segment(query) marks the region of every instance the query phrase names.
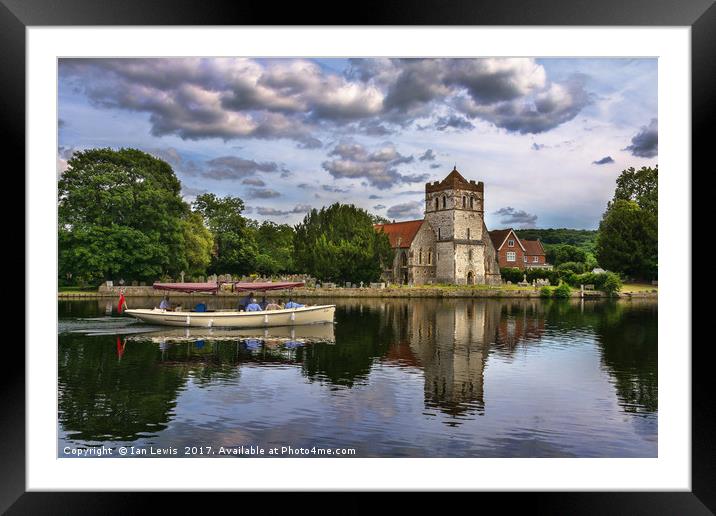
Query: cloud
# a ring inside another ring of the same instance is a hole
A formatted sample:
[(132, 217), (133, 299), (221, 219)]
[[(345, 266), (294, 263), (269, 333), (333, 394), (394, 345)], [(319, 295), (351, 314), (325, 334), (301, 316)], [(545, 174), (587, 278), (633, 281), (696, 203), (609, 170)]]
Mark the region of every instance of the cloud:
[(428, 174), (402, 174), (397, 171), (397, 166), (413, 162), (415, 157), (401, 155), (392, 143), (386, 142), (374, 150), (369, 150), (363, 145), (350, 140), (337, 143), (328, 155), (334, 159), (324, 161), (321, 166), (335, 178), (348, 178), (352, 179), (365, 178), (370, 185), (385, 189), (403, 183), (422, 182), (428, 178)]
[(606, 156), (598, 160), (592, 162), (592, 164), (601, 165), (612, 163), (614, 163), (614, 159), (610, 156)]
[(545, 68), (534, 59), (492, 58), (466, 59), (353, 59), (346, 73), (335, 73), (310, 60), (300, 59), (257, 60), (242, 58), (191, 58), (59, 59), (61, 88), (71, 88), (84, 94), (95, 107), (146, 113), (153, 136), (177, 136), (186, 140), (218, 138), (225, 141), (251, 138), (271, 140), (290, 139), (301, 149), (316, 149), (324, 146), (319, 134), (331, 134), (346, 127), (370, 136), (385, 136), (412, 124), (420, 117), (432, 118), (437, 106), (443, 114), (431, 123), (439, 130), (468, 130), (474, 127), (472, 119), (478, 118), (510, 131), (524, 133), (544, 132), (572, 119), (590, 101), (579, 75), (562, 82), (550, 82)]
[(244, 178), (241, 183), (245, 185), (249, 185), (262, 187), (266, 186), (265, 182), (262, 180), (258, 178)]
[(369, 197), (369, 199), (374, 200), (378, 199), (382, 199), (382, 196), (377, 195), (375, 194), (371, 194)]
[(436, 156), (432, 150), (433, 149), (428, 149), (418, 158), (420, 162), (421, 161), (434, 161), (436, 158)]
[(431, 169), (437, 169), (442, 167), (442, 165), (438, 163), (433, 163), (428, 167)]
[(266, 162), (260, 163), (255, 161), (233, 156), (223, 156), (206, 161), (207, 169), (202, 172), (202, 175), (206, 177), (219, 180), (230, 179), (238, 179), (246, 177), (259, 172), (271, 173), (279, 171), (279, 167), (277, 163), (273, 162)]
[(321, 188), (325, 191), (335, 193), (346, 193), (350, 192), (350, 188), (342, 188), (337, 186), (324, 184)]
[(273, 198), (281, 196), (281, 193), (271, 189), (257, 188), (250, 188), (248, 191), (248, 198), (260, 198), (262, 199)]
[(469, 97), (464, 97), (458, 101), (459, 109), (471, 118), (480, 118), (508, 131), (522, 134), (546, 132), (576, 117), (582, 109), (592, 102), (591, 96), (584, 88), (584, 76), (575, 75), (565, 84), (552, 83), (546, 88), (526, 97), (521, 97), (492, 104), (481, 104)]
[(495, 215), (499, 215), (501, 219), (499, 223), (508, 225), (519, 224), (524, 228), (534, 227), (538, 218), (537, 215), (530, 214), (522, 210), (517, 210), (511, 207), (505, 207), (495, 212)]
[(542, 144), (533, 143), (531, 147), (533, 150), (538, 151), (546, 147), (546, 145)]
[(420, 201), (413, 201), (405, 203), (399, 204), (390, 207), (386, 213), (389, 218), (398, 219), (418, 218), (423, 217), (424, 203)]
[(182, 183), (181, 192), (182, 197), (189, 201), (193, 201), (196, 197), (202, 194), (207, 193), (207, 190), (203, 189), (197, 188), (192, 187)]
[(256, 207), (256, 211), (259, 215), (268, 216), (283, 216), (291, 214), (299, 214), (308, 212), (313, 208), (309, 205), (304, 204), (300, 204), (289, 210), (283, 210), (267, 207)]
[(440, 131), (444, 131), (449, 128), (455, 129), (459, 131), (473, 129), (474, 125), (470, 121), (465, 118), (461, 116), (453, 115), (448, 116), (439, 117), (435, 124), (435, 128)]
[(377, 210), (381, 210), (386, 208), (386, 206), (381, 204), (376, 204), (378, 205), (373, 206), (373, 209)]
[(652, 158), (658, 154), (658, 120), (655, 118), (650, 121), (649, 126), (642, 126), (640, 130), (631, 140), (631, 145), (627, 146), (624, 150), (630, 151), (632, 155), (639, 157)]

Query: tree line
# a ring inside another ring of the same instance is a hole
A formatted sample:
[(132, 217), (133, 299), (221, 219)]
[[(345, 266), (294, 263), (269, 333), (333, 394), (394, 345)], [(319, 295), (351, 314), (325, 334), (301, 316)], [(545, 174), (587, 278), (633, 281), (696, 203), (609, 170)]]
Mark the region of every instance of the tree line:
[(74, 153), (58, 183), (58, 209), (59, 279), (61, 285), (92, 285), (107, 280), (134, 280), (151, 282), (158, 279), (179, 277), (183, 271), (187, 279), (214, 273), (239, 275), (258, 274), (268, 276), (293, 273), (307, 273), (325, 281), (376, 281), (382, 272), (381, 263), (392, 261), (392, 252), (386, 235), (373, 231), (374, 216), (352, 205), (335, 204), (320, 210), (311, 210), (300, 224), (293, 226), (266, 221), (260, 222), (246, 217), (244, 200), (234, 196), (219, 197), (212, 193), (201, 194), (190, 204), (182, 199), (180, 182), (169, 164), (147, 153), (134, 149), (92, 149)]

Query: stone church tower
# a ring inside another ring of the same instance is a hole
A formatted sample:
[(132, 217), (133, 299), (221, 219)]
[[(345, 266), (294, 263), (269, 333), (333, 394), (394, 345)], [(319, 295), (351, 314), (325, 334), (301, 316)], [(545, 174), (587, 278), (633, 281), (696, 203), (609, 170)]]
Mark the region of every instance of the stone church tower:
[(484, 223), (484, 186), (482, 182), (468, 181), (454, 168), (444, 180), (425, 184), (425, 219), (375, 225), (376, 230), (387, 234), (395, 254), (393, 264), (385, 264), (383, 279), (392, 282), (417, 285), (438, 283), (459, 284), (479, 284), (498, 285), (501, 281), (496, 249)]
[(482, 182), (468, 181), (455, 168), (444, 180), (426, 184), (425, 201), (425, 220), (435, 233), (435, 282), (440, 283), (465, 284), (500, 284), (500, 275), (496, 252), (484, 222), (484, 186)]

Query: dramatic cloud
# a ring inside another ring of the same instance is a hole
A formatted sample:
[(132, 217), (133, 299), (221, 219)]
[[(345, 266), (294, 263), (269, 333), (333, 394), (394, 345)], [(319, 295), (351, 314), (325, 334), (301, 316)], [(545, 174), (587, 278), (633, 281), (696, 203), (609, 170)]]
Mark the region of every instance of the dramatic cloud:
[(584, 88), (584, 77), (575, 74), (566, 84), (551, 83), (547, 88), (527, 97), (519, 97), (513, 100), (504, 101), (492, 104), (480, 104), (470, 97), (464, 97), (458, 101), (459, 109), (470, 117), (483, 119), (501, 128), (522, 134), (546, 132), (574, 118), (587, 105), (593, 100)]
[(278, 163), (272, 162), (259, 163), (253, 160), (249, 160), (233, 156), (223, 156), (207, 161), (207, 169), (202, 172), (202, 175), (214, 179), (222, 180), (225, 179), (240, 179), (259, 172), (271, 173), (279, 171)]
[(369, 184), (380, 189), (386, 189), (401, 183), (411, 183), (425, 181), (429, 176), (425, 174), (402, 174), (397, 171), (397, 166), (413, 162), (415, 157), (401, 155), (392, 143), (387, 142), (371, 152), (361, 144), (350, 141), (343, 141), (335, 146), (328, 155), (336, 159), (324, 161), (321, 166), (336, 179), (347, 178), (353, 179), (365, 178)]
[(262, 199), (273, 198), (281, 196), (281, 193), (271, 189), (257, 188), (249, 188), (248, 191), (248, 198), (260, 198)]
[(614, 159), (610, 156), (606, 156), (598, 160), (592, 162), (592, 164), (601, 165), (612, 163), (614, 163)]
[(530, 214), (522, 210), (517, 210), (511, 207), (505, 207), (495, 212), (495, 215), (500, 215), (500, 224), (513, 225), (519, 224), (524, 228), (535, 227), (538, 216), (536, 215)]
[(283, 216), (291, 214), (300, 214), (309, 212), (312, 208), (310, 205), (300, 204), (289, 210), (283, 210), (267, 207), (256, 207), (256, 211), (259, 215), (268, 216)]
[[(175, 135), (185, 140), (218, 138), (225, 141), (237, 139), (291, 139), (301, 149), (315, 149), (324, 146), (319, 136), (351, 127), (365, 135), (382, 137), (415, 123), (417, 118), (424, 117), (438, 130), (469, 130), (475, 126), (470, 119), (479, 118), (511, 131), (523, 133), (544, 132), (573, 118), (589, 101), (578, 75), (563, 83), (550, 82), (544, 68), (533, 59), (352, 59), (350, 69), (341, 74), (322, 68), (318, 63), (301, 59), (260, 61), (242, 58), (177, 58), (89, 59), (60, 59), (61, 86), (82, 92), (95, 107), (147, 113), (153, 136)], [(435, 106), (441, 106), (441, 117), (433, 118)]]
[(631, 144), (624, 149), (630, 151), (632, 155), (639, 157), (652, 158), (658, 154), (658, 123), (656, 118), (653, 118), (648, 126), (643, 126), (640, 130), (631, 140)]
[(402, 219), (419, 218), (423, 217), (424, 203), (419, 201), (410, 202), (394, 205), (387, 210), (387, 216), (392, 219)]
[(424, 154), (422, 154), (419, 158), (420, 161), (434, 161), (436, 158), (436, 156), (432, 150), (433, 149), (427, 149)]

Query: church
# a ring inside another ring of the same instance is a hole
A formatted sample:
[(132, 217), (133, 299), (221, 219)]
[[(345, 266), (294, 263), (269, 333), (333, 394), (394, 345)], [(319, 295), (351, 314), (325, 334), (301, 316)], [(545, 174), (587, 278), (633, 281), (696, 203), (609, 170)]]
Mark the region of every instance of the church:
[(403, 222), (375, 225), (376, 230), (386, 233), (395, 252), (393, 263), (386, 266), (383, 273), (383, 280), (395, 283), (416, 285), (445, 283), (450, 284), (477, 284), (498, 285), (501, 281), (497, 252), (484, 222), (484, 186), (482, 182), (468, 181), (455, 168), (443, 180), (425, 184), (425, 211), (423, 219)]

